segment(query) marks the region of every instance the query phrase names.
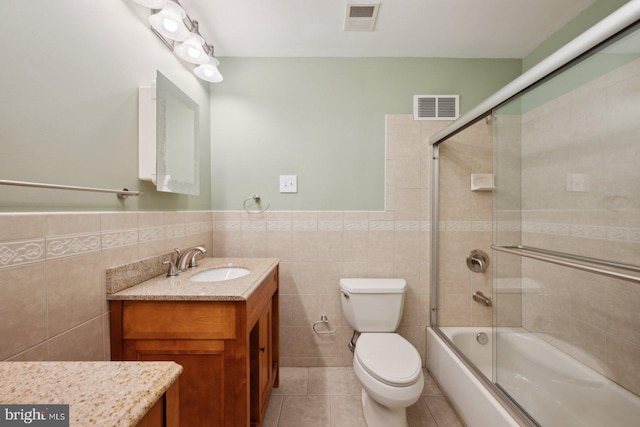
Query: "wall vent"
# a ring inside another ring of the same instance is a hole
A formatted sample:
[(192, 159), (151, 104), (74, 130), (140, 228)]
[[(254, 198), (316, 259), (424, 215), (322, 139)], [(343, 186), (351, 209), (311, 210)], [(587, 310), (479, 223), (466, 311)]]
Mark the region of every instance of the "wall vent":
[(450, 120), (457, 119), (459, 115), (459, 95), (414, 95), (414, 120)]
[(347, 3), (346, 8), (344, 28), (345, 31), (373, 31), (375, 25), (380, 3)]

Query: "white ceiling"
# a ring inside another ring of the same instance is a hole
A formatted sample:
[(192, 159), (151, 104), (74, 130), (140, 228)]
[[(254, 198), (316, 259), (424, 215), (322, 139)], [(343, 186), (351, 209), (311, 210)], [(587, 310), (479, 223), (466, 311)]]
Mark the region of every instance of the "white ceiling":
[(371, 32), (344, 32), (343, 28), (346, 0), (179, 0), (192, 18), (200, 21), (201, 32), (209, 42), (215, 44), (215, 56), (272, 57), (431, 57), (523, 58), (550, 35), (596, 1), (594, 0), (382, 0), (375, 30)]

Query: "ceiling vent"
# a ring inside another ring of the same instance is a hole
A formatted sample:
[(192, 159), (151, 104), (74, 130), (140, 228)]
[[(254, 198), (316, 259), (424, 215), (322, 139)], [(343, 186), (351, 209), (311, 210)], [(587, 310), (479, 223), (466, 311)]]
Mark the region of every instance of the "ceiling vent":
[(380, 3), (347, 3), (346, 10), (344, 28), (345, 31), (373, 31), (375, 25)]
[(459, 115), (459, 95), (414, 95), (414, 120), (450, 120), (457, 119)]

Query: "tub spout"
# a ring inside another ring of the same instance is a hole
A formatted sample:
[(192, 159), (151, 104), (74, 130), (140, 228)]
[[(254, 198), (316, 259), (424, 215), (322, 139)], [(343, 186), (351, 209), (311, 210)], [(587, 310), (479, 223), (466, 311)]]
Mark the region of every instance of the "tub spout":
[(480, 291), (477, 291), (473, 293), (472, 297), (474, 301), (482, 303), (486, 305), (487, 306), (492, 306), (492, 299), (486, 296)]

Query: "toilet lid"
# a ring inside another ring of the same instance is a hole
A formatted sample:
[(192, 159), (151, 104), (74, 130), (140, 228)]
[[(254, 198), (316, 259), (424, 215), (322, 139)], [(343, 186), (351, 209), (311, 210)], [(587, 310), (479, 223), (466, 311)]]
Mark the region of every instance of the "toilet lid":
[(363, 368), (371, 375), (380, 381), (393, 386), (408, 386), (413, 384), (419, 379), (422, 366), (420, 357), (418, 352), (410, 343), (397, 333), (364, 333), (357, 339), (355, 354)]

